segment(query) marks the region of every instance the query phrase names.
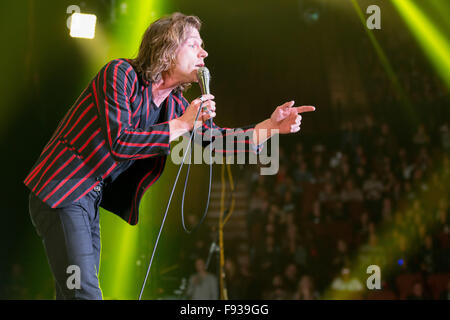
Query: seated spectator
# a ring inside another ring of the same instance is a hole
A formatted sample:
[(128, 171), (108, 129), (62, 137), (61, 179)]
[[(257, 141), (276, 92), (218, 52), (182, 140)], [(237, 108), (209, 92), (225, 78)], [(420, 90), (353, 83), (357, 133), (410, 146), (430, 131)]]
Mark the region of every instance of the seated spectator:
[(317, 300), (321, 297), (319, 293), (315, 288), (314, 282), (311, 276), (307, 275), (303, 275), (298, 283), (297, 289), (294, 293), (292, 297), (293, 300)]
[(445, 290), (440, 294), (440, 300), (450, 300), (450, 279), (447, 284), (447, 286)]
[(294, 203), (293, 195), (291, 191), (287, 191), (284, 195), (282, 210), (282, 211), (286, 212), (293, 211), (297, 211), (296, 208), (295, 201)]
[(283, 277), (283, 282), (285, 286), (287, 293), (291, 295), (294, 293), (297, 288), (298, 282), (298, 271), (297, 267), (295, 263), (292, 262), (287, 264), (284, 270)]
[(379, 133), (375, 138), (375, 144), (374, 142), (375, 148), (377, 153), (382, 154), (394, 154), (395, 151), (397, 147), (396, 137), (391, 131), (389, 125), (385, 122), (383, 122), (380, 127), (380, 131)]
[(450, 180), (450, 160), (448, 155), (446, 154), (443, 155), (442, 166), (442, 177), (443, 181), (448, 181), (449, 178)]
[(286, 180), (288, 176), (287, 168), (286, 165), (280, 164), (279, 169), (275, 177), (275, 189), (274, 187), (275, 194), (279, 195), (283, 195), (286, 191), (287, 189)]
[(393, 244), (392, 248), (387, 248), (389, 249), (388, 253), (392, 251), (392, 260), (397, 262), (396, 266), (399, 272), (407, 273), (416, 272), (418, 271), (416, 265), (410, 261), (409, 257), (410, 257), (409, 253), (411, 249), (409, 244), (405, 235), (398, 230), (395, 230), (393, 234), (391, 243)]
[(312, 182), (315, 183), (322, 183), (324, 182), (323, 175), (324, 171), (326, 171), (326, 169), (325, 165), (323, 161), (322, 153), (316, 153), (314, 156), (313, 160), (313, 164), (311, 169), (312, 177), (313, 175)]
[(368, 212), (366, 210), (361, 213), (361, 214), (360, 218), (358, 222), (355, 226), (356, 226), (355, 231), (356, 237), (355, 241), (357, 244), (361, 244), (368, 239), (369, 233), (369, 224), (371, 223)]
[(342, 163), (343, 155), (343, 154), (340, 150), (336, 151), (330, 159), (329, 162), (329, 167), (333, 169), (335, 172), (335, 169), (340, 167)]
[(270, 223), (276, 225), (278, 225), (280, 212), (278, 205), (274, 204), (272, 204), (267, 214), (265, 224), (269, 224)]
[(348, 121), (343, 123), (340, 131), (341, 133), (341, 145), (344, 151), (345, 150), (353, 150), (358, 144), (360, 140), (360, 137), (358, 132), (354, 127), (352, 121)]
[(296, 170), (294, 170), (294, 178), (296, 183), (300, 186), (301, 186), (306, 183), (311, 183), (313, 179), (313, 174), (309, 171), (307, 162), (303, 160), (302, 160)]
[(425, 192), (429, 191), (429, 187), (428, 183), (430, 183), (425, 179), (424, 178), (425, 173), (424, 172), (421, 168), (417, 167), (416, 167), (413, 173), (412, 183), (418, 190), (418, 192)]
[(353, 202), (351, 201), (358, 202), (362, 202), (363, 200), (363, 194), (361, 190), (357, 187), (354, 184), (354, 183), (353, 179), (349, 179), (345, 181), (343, 190), (341, 191), (340, 196), (340, 197), (344, 204), (348, 202)]
[(320, 224), (326, 222), (328, 222), (330, 219), (330, 215), (324, 215), (322, 212), (322, 210), (320, 202), (317, 199), (315, 202), (314, 200), (312, 211), (309, 217), (309, 221), (315, 224)]
[(385, 253), (382, 248), (378, 244), (378, 238), (374, 232), (369, 233), (369, 241), (367, 244), (360, 246), (360, 254), (359, 259), (363, 265), (370, 265), (375, 264), (380, 265), (384, 265), (386, 257), (385, 258)]
[(404, 161), (402, 161), (397, 169), (399, 176), (402, 180), (407, 181), (411, 179), (415, 168), (415, 164)]
[(420, 264), (420, 270), (425, 274), (431, 274), (437, 272), (439, 268), (438, 266), (437, 251), (432, 238), (431, 235), (426, 235), (424, 240), (425, 240), (418, 255), (418, 261)]
[(340, 239), (337, 242), (337, 249), (333, 259), (331, 265), (333, 268), (333, 270), (342, 270), (342, 268), (350, 263), (350, 260), (347, 243), (344, 240)]
[(438, 232), (445, 232), (445, 231), (450, 229), (449, 215), (450, 209), (445, 198), (443, 198), (439, 200), (439, 202), (436, 214), (436, 220), (438, 224)]
[(432, 167), (432, 160), (430, 156), (426, 147), (420, 147), (418, 156), (416, 157), (415, 166), (423, 171), (426, 171)]
[(284, 300), (289, 299), (289, 295), (284, 284), (282, 275), (278, 274), (275, 274), (272, 278), (271, 285), (263, 291), (263, 299), (270, 300)]
[(305, 243), (304, 242), (303, 237), (301, 238), (297, 239), (297, 241), (295, 247), (295, 251), (292, 257), (294, 261), (297, 265), (303, 269), (306, 269), (309, 263), (308, 249)]
[(292, 256), (295, 254), (298, 237), (299, 236), (298, 229), (296, 225), (292, 223), (288, 224), (286, 224), (285, 232), (282, 241), (282, 250), (284, 255), (288, 256)]
[(239, 299), (245, 299), (246, 295), (245, 288), (240, 282), (240, 277), (237, 270), (235, 261), (230, 258), (225, 258), (224, 269), (225, 267), (225, 287), (226, 285), (228, 299), (234, 300)]
[(417, 145), (424, 145), (429, 144), (430, 140), (430, 138), (426, 131), (425, 126), (422, 122), (418, 127), (416, 132), (413, 137), (413, 143)]
[(334, 207), (339, 198), (339, 194), (335, 191), (334, 186), (331, 182), (325, 182), (323, 190), (320, 191), (318, 197), (321, 206), (321, 210), (324, 211), (325, 215), (329, 216), (333, 213), (335, 208)]
[(382, 217), (382, 221), (386, 223), (390, 223), (392, 221), (393, 217), (393, 213), (392, 202), (391, 198), (387, 197), (384, 197), (382, 201), (382, 211), (381, 213)]
[(334, 221), (348, 221), (349, 215), (347, 210), (345, 210), (344, 206), (341, 200), (339, 199), (338, 199), (332, 208), (331, 214), (333, 222)]
[(398, 183), (398, 181), (393, 172), (389, 169), (386, 169), (386, 171), (383, 175), (382, 183), (384, 187), (383, 192), (383, 197), (392, 197), (393, 193), (395, 192), (395, 188)]
[(274, 235), (266, 235), (264, 245), (257, 247), (254, 260), (254, 266), (257, 271), (264, 276), (267, 276), (275, 272), (279, 271), (281, 260), (281, 251), (273, 236)]
[(353, 163), (356, 167), (357, 166), (365, 167), (367, 164), (367, 157), (363, 148), (361, 145), (358, 145), (355, 149), (355, 153), (353, 161)]
[(341, 271), (341, 274), (338, 276), (332, 281), (331, 288), (336, 291), (344, 293), (360, 292), (363, 290), (363, 286), (360, 280), (359, 280), (355, 277), (350, 276), (350, 271), (348, 267), (344, 267)]
[(371, 172), (369, 178), (364, 181), (363, 186), (364, 198), (367, 204), (367, 208), (369, 211), (371, 216), (371, 220), (374, 220), (375, 222), (379, 222), (381, 215), (381, 201), (382, 195), (384, 188), (382, 181), (377, 176), (376, 172)]
[(366, 179), (366, 171), (367, 171), (365, 166), (360, 165), (356, 167), (355, 174), (355, 185), (361, 188), (362, 188), (363, 184)]
[(376, 137), (376, 128), (377, 126), (374, 119), (373, 115), (367, 114), (366, 113), (365, 117), (362, 122), (362, 143), (366, 150), (370, 151), (374, 144), (374, 141)]
[(425, 300), (429, 299), (429, 296), (423, 291), (425, 291), (422, 282), (418, 281), (419, 282), (414, 283), (411, 294), (406, 297), (407, 300)]
[(445, 123), (439, 128), (441, 141), (441, 146), (443, 150), (450, 150), (450, 132), (448, 123)]
[(350, 165), (349, 161), (348, 157), (349, 158), (347, 154), (343, 154), (342, 157), (341, 165), (340, 166), (337, 173), (341, 180), (342, 181), (346, 181), (350, 179), (352, 174)]
[(428, 195), (429, 198), (431, 202), (435, 203), (439, 203), (442, 197), (446, 192), (446, 188), (444, 182), (441, 178), (440, 173), (436, 171), (435, 171), (431, 173), (430, 190), (431, 191)]

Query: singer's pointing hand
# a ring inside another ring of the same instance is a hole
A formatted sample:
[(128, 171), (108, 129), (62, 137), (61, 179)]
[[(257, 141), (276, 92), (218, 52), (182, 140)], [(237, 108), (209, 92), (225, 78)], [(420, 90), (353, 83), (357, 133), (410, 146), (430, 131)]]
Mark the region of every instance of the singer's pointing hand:
[(276, 109), (271, 116), (270, 120), (272, 125), (270, 126), (274, 129), (278, 129), (280, 134), (293, 133), (300, 131), (300, 127), (302, 118), (301, 113), (315, 111), (315, 107), (311, 106), (306, 106), (294, 107), (294, 101), (290, 101), (285, 103), (277, 108)]

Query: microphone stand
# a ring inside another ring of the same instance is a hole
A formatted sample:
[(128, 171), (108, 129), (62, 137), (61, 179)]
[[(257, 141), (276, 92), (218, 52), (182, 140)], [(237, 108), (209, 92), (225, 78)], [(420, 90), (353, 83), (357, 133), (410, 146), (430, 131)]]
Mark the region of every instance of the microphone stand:
[(211, 244), (207, 260), (205, 266), (206, 271), (208, 269), (212, 254), (214, 251), (218, 251), (219, 250), (220, 252), (220, 248), (217, 245), (215, 241), (214, 240)]
[(223, 278), (222, 278), (225, 274), (223, 268), (222, 269), (221, 251), (221, 247), (216, 243), (219, 236), (219, 234), (216, 234), (216, 238), (212, 242), (210, 246), (208, 257), (205, 266), (205, 270), (208, 270), (209, 265), (213, 254), (215, 251), (216, 255), (216, 261), (217, 265), (216, 269), (217, 279), (219, 283), (221, 301), (224, 298), (222, 297), (227, 296), (222, 293), (223, 289)]
[(218, 238), (218, 234), (216, 234), (215, 237), (210, 246), (208, 257), (205, 264), (205, 270), (208, 270), (210, 262), (214, 252), (216, 253), (216, 262), (217, 264), (216, 269), (217, 277), (217, 281), (220, 281), (221, 272), (220, 263), (220, 248), (218, 244), (216, 243)]

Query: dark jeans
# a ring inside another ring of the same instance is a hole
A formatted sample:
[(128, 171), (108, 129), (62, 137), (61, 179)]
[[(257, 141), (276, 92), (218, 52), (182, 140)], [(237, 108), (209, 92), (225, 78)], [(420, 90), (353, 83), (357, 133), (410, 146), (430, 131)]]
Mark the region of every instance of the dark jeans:
[[(30, 216), (34, 226), (43, 243), (55, 283), (56, 299), (102, 299), (102, 293), (99, 285), (98, 274), (101, 250), (99, 216), (99, 205), (101, 201), (101, 191), (92, 190), (81, 199), (65, 207), (53, 209), (43, 202), (31, 192), (29, 198), (29, 206)], [(76, 281), (76, 266), (79, 271), (79, 287)]]

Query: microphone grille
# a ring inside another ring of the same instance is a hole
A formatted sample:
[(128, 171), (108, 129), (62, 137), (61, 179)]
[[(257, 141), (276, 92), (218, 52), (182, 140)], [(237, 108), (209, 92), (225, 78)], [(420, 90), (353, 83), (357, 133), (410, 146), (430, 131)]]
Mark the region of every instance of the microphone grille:
[(197, 77), (198, 81), (202, 94), (209, 94), (210, 92), (209, 86), (210, 80), (210, 73), (207, 67), (200, 67), (197, 71)]
[(210, 73), (207, 67), (200, 67), (197, 71), (197, 76), (199, 80), (203, 78), (204, 79), (210, 79)]

